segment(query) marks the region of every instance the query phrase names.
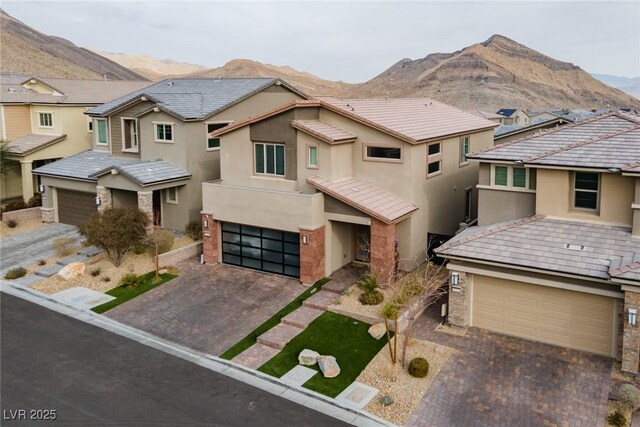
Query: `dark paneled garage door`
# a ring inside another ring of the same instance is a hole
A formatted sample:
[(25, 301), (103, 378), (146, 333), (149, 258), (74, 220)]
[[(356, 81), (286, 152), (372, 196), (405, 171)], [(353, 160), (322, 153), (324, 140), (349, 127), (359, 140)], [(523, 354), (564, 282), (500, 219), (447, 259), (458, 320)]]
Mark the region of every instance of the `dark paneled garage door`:
[(57, 195), (58, 219), (60, 223), (77, 225), (88, 220), (97, 210), (95, 203), (96, 194), (63, 189), (57, 188)]
[(222, 259), (224, 263), (242, 266), (258, 270), (281, 274), (298, 278), (300, 274), (299, 269), (300, 260), (299, 251), (299, 234), (277, 230), (232, 223), (222, 223)]

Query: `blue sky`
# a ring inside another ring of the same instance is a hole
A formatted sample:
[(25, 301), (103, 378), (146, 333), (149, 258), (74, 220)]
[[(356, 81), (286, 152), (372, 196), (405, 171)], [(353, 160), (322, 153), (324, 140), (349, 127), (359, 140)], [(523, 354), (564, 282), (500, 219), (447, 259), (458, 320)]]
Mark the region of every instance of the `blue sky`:
[(504, 35), (554, 58), (574, 63), (589, 72), (631, 77), (640, 76), (640, 2), (551, 1), (547, 2), (504, 1), (496, 2), (421, 1), (409, 2), (401, 1), (351, 2), (277, 1), (226, 2), (218, 1), (116, 1), (36, 2), (3, 0), (1, 7), (9, 14), (40, 31), (68, 39), (78, 45), (102, 51), (148, 55), (212, 67), (220, 66), (232, 59), (244, 58), (277, 65), (288, 65), (327, 79), (360, 82), (368, 80), (403, 58), (417, 59), (435, 52), (452, 52), (485, 40), (495, 33)]

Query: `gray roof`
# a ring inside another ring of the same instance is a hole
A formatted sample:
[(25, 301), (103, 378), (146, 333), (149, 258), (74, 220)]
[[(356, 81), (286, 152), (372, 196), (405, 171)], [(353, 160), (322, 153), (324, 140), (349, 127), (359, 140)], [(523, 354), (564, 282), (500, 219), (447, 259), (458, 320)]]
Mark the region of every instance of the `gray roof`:
[(637, 146), (640, 142), (640, 118), (622, 113), (611, 113), (588, 120), (559, 127), (545, 132), (495, 146), (482, 151), (470, 154), (468, 158), (479, 160), (491, 160), (520, 161), (527, 164), (579, 167), (608, 168), (620, 168), (629, 163), (640, 161), (640, 151)]
[(494, 262), (514, 267), (521, 267), (608, 280), (619, 278), (631, 280), (640, 280), (640, 240), (631, 238), (631, 229), (626, 227), (597, 224), (545, 218), (541, 215), (487, 226), (468, 228), (437, 249), (436, 253), (444, 257), (453, 257), (473, 260)]
[(6, 143), (7, 152), (13, 155), (24, 156), (31, 153), (66, 139), (66, 135), (45, 135), (29, 134)]
[(516, 134), (522, 132), (524, 132), (541, 127), (548, 126), (555, 124), (570, 123), (570, 120), (558, 117), (557, 118), (549, 119), (548, 120), (536, 119), (531, 121), (525, 125), (500, 125), (494, 133), (494, 136), (497, 137), (505, 136), (509, 134)]
[(177, 78), (173, 79), (167, 79), (145, 88), (138, 90), (94, 108), (87, 113), (93, 116), (104, 116), (144, 97), (155, 103), (158, 108), (182, 120), (202, 120), (237, 103), (238, 102), (275, 84), (283, 84), (291, 90), (298, 93), (295, 89), (278, 79), (272, 78), (224, 78), (220, 79), (204, 78)]
[(102, 175), (109, 173), (111, 170), (115, 170), (124, 175), (141, 186), (151, 185), (156, 183), (163, 182), (186, 179), (190, 178), (192, 175), (168, 161), (164, 160), (153, 160), (151, 161), (138, 161), (134, 163), (128, 163), (110, 166), (99, 171), (95, 172), (90, 175), (91, 178), (97, 178)]

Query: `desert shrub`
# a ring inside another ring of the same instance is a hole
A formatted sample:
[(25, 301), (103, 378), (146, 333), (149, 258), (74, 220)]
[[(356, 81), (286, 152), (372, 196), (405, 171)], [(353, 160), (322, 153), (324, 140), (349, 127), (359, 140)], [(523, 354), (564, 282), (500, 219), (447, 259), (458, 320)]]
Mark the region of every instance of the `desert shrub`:
[(359, 300), (363, 305), (377, 305), (381, 303), (384, 299), (384, 295), (379, 290), (375, 290), (371, 292), (364, 292), (360, 295)]
[(619, 387), (618, 392), (619, 397), (620, 401), (629, 407), (633, 411), (640, 409), (640, 390), (631, 384), (624, 384)]
[(16, 279), (22, 277), (26, 275), (27, 271), (25, 268), (21, 267), (17, 267), (17, 268), (10, 269), (10, 270), (6, 272), (4, 278), (10, 280)]
[(381, 315), (389, 319), (392, 319), (399, 314), (399, 306), (393, 302), (387, 302), (382, 308), (380, 312)]
[(166, 269), (167, 273), (176, 276), (180, 274), (180, 270), (177, 267), (173, 266), (167, 266)]
[(146, 237), (146, 227), (149, 221), (146, 214), (136, 208), (109, 208), (95, 214), (85, 223), (79, 226), (80, 233), (85, 237), (88, 243), (105, 250), (108, 256), (115, 266), (119, 266), (128, 252), (143, 242)]
[(59, 238), (53, 241), (52, 246), (57, 256), (61, 257), (68, 256), (74, 253), (77, 249), (77, 242), (74, 238), (66, 237), (64, 238)]
[(192, 240), (197, 241), (202, 240), (202, 226), (201, 222), (197, 221), (191, 221), (186, 225), (185, 230), (186, 233)]
[(99, 268), (95, 268), (90, 272), (91, 276), (96, 277), (100, 275), (101, 271), (101, 269)]
[(394, 399), (390, 396), (389, 395), (385, 395), (381, 397), (380, 396), (379, 402), (384, 406), (389, 406), (394, 403)]
[(8, 220), (6, 223), (9, 228), (15, 228), (17, 225), (17, 221), (13, 220)]
[(140, 255), (148, 251), (148, 247), (146, 244), (142, 243), (133, 247), (133, 251), (136, 255)]
[(136, 287), (140, 285), (144, 282), (144, 278), (145, 277), (130, 273), (123, 276), (120, 281), (120, 286), (128, 287)]
[(608, 423), (614, 426), (619, 427), (626, 427), (627, 424), (627, 420), (625, 416), (620, 410), (616, 410), (616, 411), (608, 415), (607, 419)]
[(38, 261), (38, 265), (41, 266), (42, 266), (46, 265), (46, 260), (42, 259)]
[(30, 208), (42, 206), (42, 197), (40, 193), (36, 193), (35, 195), (30, 198), (26, 205), (26, 207)]
[(174, 237), (173, 233), (169, 230), (163, 229), (158, 228), (153, 230), (148, 237), (146, 241), (147, 245), (147, 250), (151, 256), (156, 256), (156, 247), (157, 249), (157, 255), (170, 251), (173, 245), (174, 241)]
[(23, 199), (18, 199), (10, 201), (5, 208), (5, 212), (7, 212), (19, 210), (27, 208), (27, 204), (25, 203)]
[(408, 372), (411, 376), (419, 378), (423, 378), (427, 376), (429, 371), (429, 364), (427, 360), (421, 357), (418, 357), (411, 360), (408, 367)]
[(358, 282), (357, 281), (357, 286), (361, 289), (366, 293), (370, 293), (374, 291), (378, 288), (378, 283), (375, 277), (368, 273), (364, 273), (360, 278)]

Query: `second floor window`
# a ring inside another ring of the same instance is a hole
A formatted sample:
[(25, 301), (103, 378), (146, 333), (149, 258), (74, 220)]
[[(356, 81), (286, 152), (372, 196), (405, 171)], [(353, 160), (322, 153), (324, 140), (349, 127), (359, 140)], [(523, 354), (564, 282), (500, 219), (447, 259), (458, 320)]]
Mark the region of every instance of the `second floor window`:
[(382, 159), (397, 160), (401, 160), (401, 148), (397, 147), (370, 146), (369, 146), (366, 146), (366, 159)]
[(492, 186), (501, 187), (527, 189), (528, 187), (529, 176), (527, 168), (520, 166), (494, 165), (492, 173)]
[(467, 135), (460, 138), (460, 164), (465, 166), (468, 162), (467, 155), (469, 153), (470, 149), (470, 136)]
[(138, 152), (138, 128), (136, 119), (122, 119), (122, 138), (123, 142), (122, 149), (123, 151), (127, 151)]
[(224, 127), (228, 125), (228, 123), (206, 123), (207, 131), (207, 150), (216, 150), (220, 148), (220, 138), (212, 138), (209, 134), (214, 131)]
[(108, 145), (107, 126), (107, 120), (103, 119), (96, 119), (96, 126), (97, 130), (96, 134), (95, 139), (96, 144), (101, 145)]
[(307, 167), (312, 168), (317, 168), (318, 166), (318, 147), (316, 146), (308, 146), (308, 150)]
[(52, 128), (53, 126), (53, 114), (50, 112), (39, 112), (38, 115), (38, 126), (42, 128)]
[(174, 142), (173, 135), (173, 124), (167, 123), (154, 123), (155, 129), (155, 142), (159, 142), (170, 143)]
[(256, 143), (254, 144), (255, 160), (255, 173), (258, 174), (268, 175), (285, 176), (285, 146), (280, 144), (272, 144)]
[(441, 173), (442, 167), (442, 147), (440, 142), (428, 144), (427, 149), (427, 177), (435, 176)]
[(598, 210), (599, 194), (599, 179), (600, 175), (598, 173), (582, 172), (574, 172), (573, 177), (574, 196), (573, 205), (576, 208), (594, 210)]

